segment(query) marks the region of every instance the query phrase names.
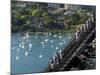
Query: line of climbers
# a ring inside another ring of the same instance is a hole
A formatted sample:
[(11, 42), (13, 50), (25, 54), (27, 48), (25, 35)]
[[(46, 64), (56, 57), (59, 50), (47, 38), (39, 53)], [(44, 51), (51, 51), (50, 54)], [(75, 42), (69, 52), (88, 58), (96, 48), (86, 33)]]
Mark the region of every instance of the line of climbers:
[[(95, 23), (95, 14), (90, 14), (90, 16), (86, 21), (84, 25), (79, 28), (78, 29), (75, 33), (75, 39), (78, 44), (79, 40), (80, 42), (86, 33), (87, 34), (89, 30), (90, 30), (94, 27)], [(59, 61), (63, 61), (62, 60), (63, 55), (62, 57), (62, 52), (61, 49), (58, 53), (57, 51), (54, 57), (50, 59), (50, 67), (53, 71), (54, 67), (54, 65), (57, 65), (61, 62)]]

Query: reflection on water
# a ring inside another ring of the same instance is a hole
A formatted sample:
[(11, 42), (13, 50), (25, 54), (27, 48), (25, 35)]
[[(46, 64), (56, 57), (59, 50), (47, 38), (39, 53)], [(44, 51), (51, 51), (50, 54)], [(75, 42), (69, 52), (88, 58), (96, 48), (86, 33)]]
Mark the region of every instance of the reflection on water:
[(12, 37), (11, 42), (11, 73), (27, 73), (40, 72), (47, 67), (48, 64), (51, 57), (54, 57), (52, 56), (56, 53), (55, 52), (60, 51), (66, 46), (67, 46), (69, 42), (70, 44), (71, 38), (72, 40), (72, 35), (63, 34), (59, 33), (60, 34), (54, 34), (52, 35), (51, 33), (37, 34), (38, 33), (31, 35), (30, 36), (27, 32), (23, 37), (21, 34), (17, 33), (13, 33), (11, 39)]

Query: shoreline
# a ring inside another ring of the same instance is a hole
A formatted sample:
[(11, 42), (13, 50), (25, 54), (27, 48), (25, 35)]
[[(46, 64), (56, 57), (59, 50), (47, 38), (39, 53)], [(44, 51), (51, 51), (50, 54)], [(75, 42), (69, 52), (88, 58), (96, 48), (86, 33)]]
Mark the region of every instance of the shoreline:
[(19, 34), (24, 35), (28, 33), (30, 35), (50, 35), (48, 36), (57, 35), (72, 35), (76, 32), (52, 32), (54, 33), (50, 32), (15, 32), (10, 34)]

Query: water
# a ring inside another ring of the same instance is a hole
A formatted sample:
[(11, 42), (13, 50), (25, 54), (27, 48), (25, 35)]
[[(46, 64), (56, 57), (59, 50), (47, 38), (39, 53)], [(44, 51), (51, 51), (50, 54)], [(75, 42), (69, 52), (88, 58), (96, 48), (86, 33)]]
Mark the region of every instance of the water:
[(72, 35), (62, 34), (47, 35), (41, 34), (42, 35), (38, 34), (30, 35), (27, 34), (26, 36), (22, 36), (21, 34), (17, 33), (13, 33), (11, 37), (11, 73), (17, 74), (24, 73), (34, 73), (43, 71), (48, 66), (50, 58), (52, 58), (54, 56), (55, 52), (62, 50), (63, 50), (63, 48), (69, 44), (72, 38)]

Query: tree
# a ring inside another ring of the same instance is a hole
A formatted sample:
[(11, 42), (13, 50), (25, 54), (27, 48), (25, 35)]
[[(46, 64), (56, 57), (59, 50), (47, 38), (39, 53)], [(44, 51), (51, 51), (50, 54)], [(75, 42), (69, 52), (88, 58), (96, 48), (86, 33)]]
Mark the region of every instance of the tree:
[(36, 9), (32, 11), (32, 15), (34, 18), (34, 19), (35, 26), (37, 30), (38, 32), (38, 27), (40, 23), (40, 20), (42, 15), (42, 11), (41, 10), (37, 8), (38, 9)]
[(46, 11), (44, 11), (42, 15), (44, 19), (44, 21), (45, 27), (49, 29), (50, 24), (52, 24), (54, 20), (53, 15), (50, 14)]

